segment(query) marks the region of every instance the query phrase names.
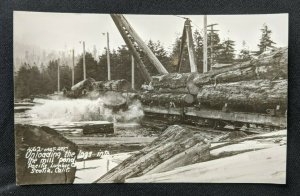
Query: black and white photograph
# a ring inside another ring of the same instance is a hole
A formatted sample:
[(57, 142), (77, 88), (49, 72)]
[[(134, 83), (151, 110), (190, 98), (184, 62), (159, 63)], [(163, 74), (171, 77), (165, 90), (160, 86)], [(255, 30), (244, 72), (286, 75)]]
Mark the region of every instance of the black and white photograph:
[(131, 183), (241, 183), (286, 184), (288, 89), (288, 31), (289, 17), (288, 13), (274, 14), (222, 15), (168, 15), (72, 13), (13, 11), (14, 124), (16, 177), (16, 185), (49, 184)]

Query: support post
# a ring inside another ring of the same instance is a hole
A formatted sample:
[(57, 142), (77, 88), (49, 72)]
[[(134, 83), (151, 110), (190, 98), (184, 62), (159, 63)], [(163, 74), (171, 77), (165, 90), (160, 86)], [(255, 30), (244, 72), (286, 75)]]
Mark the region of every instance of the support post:
[(57, 91), (59, 94), (60, 90), (60, 73), (59, 60), (57, 62), (58, 66), (57, 64), (57, 78), (58, 76), (57, 83), (58, 81), (57, 86)]
[(204, 15), (204, 36), (203, 51), (203, 73), (207, 72), (208, 71), (207, 60), (207, 17), (208, 16)]
[(74, 75), (74, 70), (75, 66), (74, 63), (75, 65), (74, 58), (74, 48), (72, 51), (72, 85), (73, 87), (75, 82)]
[(217, 24), (211, 24), (206, 26), (211, 28), (207, 31), (210, 31), (210, 45), (211, 43), (210, 50), (210, 54), (211, 52), (210, 59), (210, 64), (209, 69), (208, 71), (212, 69), (214, 55), (213, 50), (214, 45), (213, 40), (214, 42), (214, 38), (213, 35), (214, 37), (214, 32), (218, 31), (220, 30), (215, 30), (214, 27), (215, 25), (219, 25)]
[(86, 77), (86, 69), (85, 56), (85, 43), (83, 40), (83, 78), (85, 81)]
[(187, 43), (188, 48), (189, 58), (191, 72), (198, 72), (197, 66), (195, 60), (193, 42), (192, 32), (191, 27), (191, 23), (190, 19), (187, 19), (185, 23), (185, 27)]
[(108, 80), (111, 80), (111, 71), (110, 60), (110, 56), (109, 41), (109, 34), (107, 31), (107, 64), (108, 76)]

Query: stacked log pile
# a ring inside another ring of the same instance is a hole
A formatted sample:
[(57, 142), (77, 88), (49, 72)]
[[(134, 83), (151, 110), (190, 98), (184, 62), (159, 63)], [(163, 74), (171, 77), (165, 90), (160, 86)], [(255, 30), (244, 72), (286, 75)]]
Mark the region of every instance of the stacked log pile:
[[(171, 93), (175, 96), (178, 94), (190, 94), (196, 96), (199, 103), (213, 107), (222, 108), (226, 103), (235, 108), (255, 111), (259, 110), (265, 112), (265, 108), (273, 108), (279, 105), (285, 109), (287, 104), (287, 82), (288, 48), (279, 48), (273, 51), (264, 53), (254, 59), (246, 62), (238, 63), (205, 73), (174, 73), (152, 77), (152, 85), (154, 88), (154, 93), (144, 99), (149, 101), (152, 97), (154, 101), (158, 98), (160, 94)], [(163, 98), (167, 96), (162, 95)]]
[(287, 48), (281, 48), (269, 53), (260, 55), (257, 59), (253, 59), (249, 61), (235, 64), (234, 65), (223, 68), (217, 70), (213, 70), (205, 73), (174, 73), (163, 75), (156, 76), (152, 77), (152, 84), (155, 90), (159, 90), (162, 92), (174, 91), (179, 92), (189, 92), (192, 94), (197, 94), (198, 90), (197, 91), (196, 87), (201, 88), (203, 85), (233, 82), (249, 80), (266, 79), (272, 80), (275, 79), (287, 79), (288, 50)]
[(209, 157), (209, 150), (210, 145), (209, 141), (205, 139), (202, 135), (194, 133), (190, 130), (177, 125), (173, 125), (166, 129), (160, 136), (147, 146), (143, 149), (125, 160), (120, 164), (101, 177), (95, 182), (124, 182), (126, 178), (136, 177), (140, 176), (152, 171), (157, 172), (163, 171), (167, 171), (185, 165), (207, 160)]
[(243, 81), (231, 83), (225, 83), (216, 85), (204, 85), (199, 92), (197, 96), (198, 101), (202, 104), (204, 104), (214, 108), (222, 108), (226, 102), (230, 107), (236, 107), (240, 110), (255, 111), (264, 111), (268, 108), (274, 108), (278, 105), (280, 105), (284, 111), (287, 107), (287, 80), (255, 80), (251, 81)]
[(280, 48), (272, 52), (260, 55), (257, 59), (253, 59), (249, 61), (232, 65), (233, 66), (222, 69), (212, 71), (202, 74), (200, 74), (194, 78), (193, 82), (199, 87), (209, 84), (234, 82), (241, 81), (249, 80), (266, 79), (272, 80), (277, 79), (287, 79), (288, 50), (287, 48)]
[(209, 150), (210, 152), (210, 158), (206, 161), (180, 167), (167, 171), (150, 172), (142, 176), (126, 179), (125, 182), (134, 183), (145, 183), (149, 182), (153, 183), (170, 182), (211, 183), (209, 182), (218, 183), (276, 183), (285, 184), (286, 174), (286, 152), (287, 130), (281, 130), (281, 131), (244, 137), (245, 138), (235, 139), (225, 142), (212, 142)]

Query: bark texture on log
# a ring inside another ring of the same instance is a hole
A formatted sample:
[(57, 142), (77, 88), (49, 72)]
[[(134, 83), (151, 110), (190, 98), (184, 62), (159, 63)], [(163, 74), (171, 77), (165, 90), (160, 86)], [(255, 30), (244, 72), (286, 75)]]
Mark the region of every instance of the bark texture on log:
[(179, 105), (181, 106), (185, 105), (189, 105), (193, 103), (194, 101), (194, 97), (190, 94), (185, 94), (161, 93), (157, 93), (148, 92), (140, 94), (140, 99), (143, 104), (150, 105), (148, 104), (155, 105), (162, 105), (174, 103), (175, 105)]
[[(209, 151), (210, 143), (204, 138), (199, 134), (195, 134), (190, 130), (186, 128), (181, 127), (177, 125), (173, 125), (166, 129), (161, 135), (145, 148), (125, 160), (119, 165), (114, 168), (95, 182), (124, 182), (127, 178), (140, 176), (149, 172), (161, 164), (173, 157), (197, 145), (197, 150), (203, 156), (194, 156), (192, 161), (193, 163), (205, 160), (209, 157)], [(181, 162), (184, 164), (188, 164), (190, 163)], [(184, 160), (187, 157), (183, 157)], [(180, 164), (179, 166), (184, 166)]]
[(193, 79), (199, 74), (195, 73), (171, 73), (169, 74), (161, 75), (152, 77), (152, 85), (153, 87), (161, 92), (170, 92), (179, 90), (180, 92), (185, 93), (196, 94), (198, 90), (198, 87), (194, 84)]
[(273, 81), (267, 80), (259, 80), (243, 81), (231, 83), (227, 83), (215, 85), (206, 85), (202, 87), (197, 96), (198, 101), (202, 104), (212, 107), (222, 108), (226, 102), (230, 108), (235, 107), (244, 110), (264, 111), (270, 108), (274, 108), (279, 104), (282, 108), (280, 109), (286, 109), (287, 105), (287, 80), (285, 79), (283, 80), (277, 80)]

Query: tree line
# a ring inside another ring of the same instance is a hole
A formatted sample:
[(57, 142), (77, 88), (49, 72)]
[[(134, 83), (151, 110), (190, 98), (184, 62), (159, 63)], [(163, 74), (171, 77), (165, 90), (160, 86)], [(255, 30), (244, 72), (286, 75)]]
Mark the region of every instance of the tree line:
[[(52, 59), (47, 65), (41, 64), (41, 65), (22, 63), (22, 65), (15, 75), (15, 98), (25, 98), (37, 95), (51, 94), (57, 90), (58, 65), (60, 70), (60, 90), (65, 89), (69, 90), (72, 85), (72, 70), (70, 66), (62, 63), (57, 59)], [(208, 47), (208, 68), (212, 67), (211, 63), (230, 64), (237, 62), (247, 61), (251, 59), (253, 55), (259, 55), (275, 44), (271, 39), (271, 31), (266, 24), (261, 30), (262, 34), (258, 46), (259, 50), (253, 53), (247, 48), (246, 42), (243, 42), (243, 48), (237, 56), (235, 53), (235, 44), (234, 40), (228, 39), (221, 41), (217, 32), (208, 33), (208, 46), (213, 45), (213, 54)], [(111, 71), (111, 79), (125, 79), (131, 82), (131, 54), (126, 45), (122, 45), (115, 50), (110, 51)], [(172, 49), (169, 54), (159, 41), (148, 40), (147, 44), (148, 46), (159, 60), (169, 72), (176, 72), (176, 68), (178, 64), (181, 40), (181, 37), (177, 37), (173, 44)], [(87, 52), (85, 57), (86, 65), (86, 72), (87, 76), (99, 81), (107, 80), (107, 54), (105, 52), (95, 59), (92, 54)], [(199, 31), (195, 30), (193, 34), (195, 57), (199, 72), (203, 72), (203, 37)], [(75, 65), (74, 71), (75, 75), (75, 83), (80, 82), (83, 78), (83, 58), (81, 56)], [(190, 72), (188, 50), (185, 45), (183, 53), (181, 68), (181, 72)], [(144, 58), (143, 61), (150, 75), (157, 75), (157, 71), (147, 58)], [(137, 89), (145, 82), (137, 68), (135, 74), (135, 84)], [(213, 60), (209, 59), (212, 55)]]

